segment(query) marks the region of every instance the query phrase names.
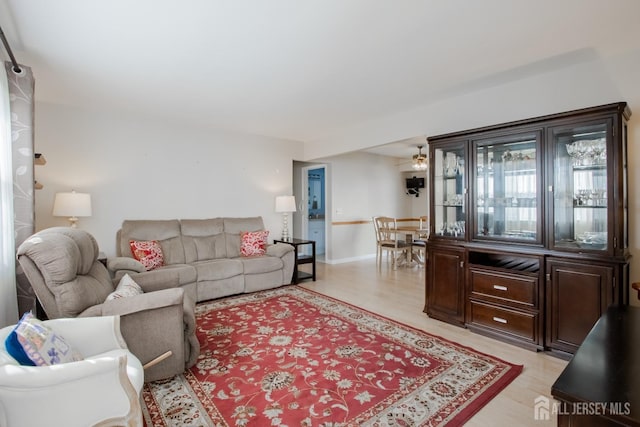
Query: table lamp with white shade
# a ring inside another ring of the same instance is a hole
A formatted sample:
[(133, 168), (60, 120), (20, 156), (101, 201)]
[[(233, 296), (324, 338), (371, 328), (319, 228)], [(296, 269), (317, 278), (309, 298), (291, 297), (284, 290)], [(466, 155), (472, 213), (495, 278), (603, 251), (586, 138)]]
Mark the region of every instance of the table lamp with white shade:
[(296, 204), (294, 196), (277, 196), (275, 203), (275, 211), (283, 214), (283, 219), (282, 240), (289, 240), (290, 237), (288, 227), (288, 214), (291, 212), (296, 212)]
[(68, 217), (71, 227), (76, 228), (76, 222), (78, 221), (78, 217), (89, 217), (92, 215), (91, 198), (90, 193), (78, 193), (74, 191), (70, 192), (56, 193), (54, 202), (52, 215), (57, 216)]

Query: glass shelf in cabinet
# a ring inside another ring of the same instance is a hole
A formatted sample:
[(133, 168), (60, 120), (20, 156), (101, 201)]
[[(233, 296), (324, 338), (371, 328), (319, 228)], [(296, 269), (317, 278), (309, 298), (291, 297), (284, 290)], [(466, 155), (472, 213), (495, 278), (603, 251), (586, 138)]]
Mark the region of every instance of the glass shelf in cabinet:
[(437, 230), (435, 235), (449, 237), (460, 238), (464, 237), (465, 233), (465, 221), (454, 221), (456, 222), (445, 223), (441, 224)]
[(597, 171), (606, 170), (608, 165), (604, 164), (594, 164), (590, 165), (574, 165), (570, 168), (574, 171), (591, 171), (589, 170)]
[(445, 206), (463, 206), (464, 204), (464, 196), (461, 194), (450, 194), (446, 197), (448, 198), (442, 202), (444, 207)]
[(519, 240), (536, 240), (536, 231), (531, 231), (526, 230), (522, 231), (506, 231), (502, 234), (497, 237), (503, 237), (508, 239)]
[(483, 200), (478, 200), (478, 206), (485, 207), (494, 207), (517, 208), (527, 208), (536, 207), (537, 203), (537, 197), (505, 197), (503, 198), (486, 198)]
[[(600, 250), (603, 249), (599, 247), (597, 248), (580, 244), (577, 241), (573, 240), (564, 240), (556, 242), (555, 246), (558, 247), (562, 248), (579, 250), (582, 249), (596, 249)], [(606, 248), (606, 245), (602, 245), (605, 246)]]
[(607, 207), (607, 197), (606, 190), (602, 189), (589, 190), (585, 189), (579, 189), (574, 191), (573, 203), (574, 207)]
[(533, 169), (515, 169), (502, 171), (504, 175), (525, 175), (523, 174), (531, 175), (535, 175), (537, 170), (535, 168)]

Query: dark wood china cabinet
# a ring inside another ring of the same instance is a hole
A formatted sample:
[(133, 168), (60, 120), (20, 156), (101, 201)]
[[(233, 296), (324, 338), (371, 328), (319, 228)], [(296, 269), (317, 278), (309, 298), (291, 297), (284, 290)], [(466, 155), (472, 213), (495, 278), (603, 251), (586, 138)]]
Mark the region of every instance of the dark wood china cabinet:
[(425, 312), (431, 317), (467, 327), (474, 331), (536, 350), (549, 350), (562, 355), (573, 354), (603, 312), (612, 304), (628, 304), (629, 264), (627, 214), (627, 121), (631, 114), (626, 103), (621, 102), (429, 138), (431, 192), (430, 196), (431, 230), (427, 245), (428, 259)]

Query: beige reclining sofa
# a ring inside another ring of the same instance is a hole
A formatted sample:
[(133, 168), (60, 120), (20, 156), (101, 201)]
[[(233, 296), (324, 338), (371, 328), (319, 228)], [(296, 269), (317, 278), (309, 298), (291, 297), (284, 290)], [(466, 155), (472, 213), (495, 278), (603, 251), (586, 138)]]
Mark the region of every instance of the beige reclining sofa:
[(146, 268), (132, 256), (130, 241), (148, 241), (155, 240), (160, 243), (165, 265), (152, 270), (154, 274), (178, 275), (180, 286), (198, 302), (235, 294), (251, 292), (277, 287), (291, 283), (294, 265), (294, 251), (291, 245), (279, 243), (266, 246), (266, 255), (246, 257), (240, 255), (241, 233), (265, 230), (262, 217), (248, 217), (246, 218), (227, 218), (168, 220), (125, 220), (117, 234), (116, 250), (118, 256), (107, 260), (107, 266), (117, 279), (127, 273), (135, 277), (139, 274), (145, 275)]

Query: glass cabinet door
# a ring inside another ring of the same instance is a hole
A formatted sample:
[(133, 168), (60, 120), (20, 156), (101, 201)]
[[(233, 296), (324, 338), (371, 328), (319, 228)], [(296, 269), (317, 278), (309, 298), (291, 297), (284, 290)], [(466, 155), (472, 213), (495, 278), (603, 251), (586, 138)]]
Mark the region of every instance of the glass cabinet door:
[(506, 140), (493, 140), (475, 141), (474, 148), (475, 167), (473, 185), (474, 218), (473, 235), (474, 239), (498, 239), (512, 241), (521, 241), (525, 243), (542, 243), (541, 234), (539, 192), (539, 147), (540, 133), (513, 136)]
[(552, 129), (550, 134), (553, 156), (553, 187), (549, 189), (553, 195), (553, 214), (552, 245), (559, 249), (567, 249), (603, 251), (608, 250), (608, 225), (609, 185), (607, 159), (609, 144), (610, 126), (607, 121), (597, 123), (586, 123), (582, 126)]
[(434, 160), (433, 166), (434, 215), (434, 235), (439, 236), (445, 236), (453, 238), (464, 239), (466, 235), (466, 213), (465, 204), (466, 193), (465, 170), (465, 144), (434, 147), (432, 156)]

